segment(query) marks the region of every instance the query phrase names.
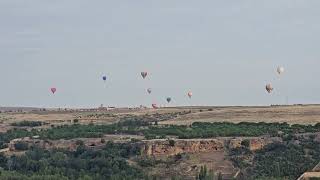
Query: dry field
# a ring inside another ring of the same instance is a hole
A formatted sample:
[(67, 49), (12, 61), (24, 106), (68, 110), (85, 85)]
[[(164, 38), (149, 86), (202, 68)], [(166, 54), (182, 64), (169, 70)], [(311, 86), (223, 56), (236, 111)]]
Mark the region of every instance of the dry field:
[(0, 123), (1, 121), (0, 131), (5, 131), (11, 123), (25, 120), (34, 121), (40, 121), (52, 124), (71, 124), (76, 118), (81, 123), (87, 124), (85, 123), (108, 124), (118, 122), (120, 118), (129, 117), (144, 117), (157, 114), (156, 115), (160, 117), (173, 113), (183, 113), (171, 119), (160, 120), (159, 124), (189, 125), (195, 122), (232, 122), (236, 123), (241, 122), (286, 122), (290, 124), (315, 124), (320, 122), (320, 105), (299, 105), (294, 106), (250, 107), (178, 107), (155, 109), (118, 109), (107, 111), (94, 112), (64, 111), (59, 112), (55, 111), (37, 112), (32, 112), (17, 113), (13, 112), (0, 114)]
[(187, 125), (191, 124), (194, 122), (231, 122), (235, 123), (244, 122), (265, 122), (269, 123), (278, 122), (286, 122), (290, 124), (315, 124), (320, 122), (320, 105), (304, 105), (298, 106), (283, 106), (261, 107), (206, 107), (205, 109), (200, 107), (194, 107), (191, 114), (184, 115), (179, 117), (172, 120), (162, 121), (161, 124)]

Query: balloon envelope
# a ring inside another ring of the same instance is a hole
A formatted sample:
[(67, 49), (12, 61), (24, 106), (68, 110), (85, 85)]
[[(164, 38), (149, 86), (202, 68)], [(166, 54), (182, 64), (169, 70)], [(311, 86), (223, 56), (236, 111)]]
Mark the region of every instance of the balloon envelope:
[(54, 95), (57, 90), (56, 88), (55, 88), (51, 88), (51, 91)]
[(166, 99), (168, 103), (170, 103), (172, 99), (172, 98), (169, 97)]
[(279, 66), (277, 69), (277, 73), (280, 75), (284, 73), (285, 70), (284, 67)]
[(187, 94), (190, 99), (193, 95), (193, 93), (192, 92), (188, 92), (188, 94)]
[(103, 76), (102, 78), (105, 82), (107, 80), (107, 76)]
[(270, 84), (265, 85), (267, 86), (265, 87), (267, 92), (270, 93), (272, 92), (274, 88), (273, 89), (272, 84), (268, 83)]
[(149, 74), (146, 72), (141, 72), (141, 76), (143, 77), (144, 80), (147, 76)]
[(150, 95), (152, 93), (152, 89), (150, 88), (148, 88), (147, 91)]
[(152, 104), (152, 106), (155, 110), (156, 109), (158, 108), (157, 104)]

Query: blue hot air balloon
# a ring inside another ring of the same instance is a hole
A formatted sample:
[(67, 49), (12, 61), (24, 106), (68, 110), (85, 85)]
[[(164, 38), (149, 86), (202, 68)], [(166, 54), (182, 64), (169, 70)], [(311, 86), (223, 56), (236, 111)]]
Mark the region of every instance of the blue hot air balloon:
[(107, 80), (107, 76), (103, 76), (102, 78), (104, 82), (105, 81)]

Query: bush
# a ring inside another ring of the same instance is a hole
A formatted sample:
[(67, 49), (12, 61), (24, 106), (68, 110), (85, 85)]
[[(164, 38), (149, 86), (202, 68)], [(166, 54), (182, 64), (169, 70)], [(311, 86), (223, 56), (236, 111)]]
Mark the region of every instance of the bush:
[(175, 147), (175, 141), (173, 140), (169, 140), (169, 145), (173, 147), (174, 145)]
[(31, 127), (42, 126), (43, 124), (42, 122), (38, 121), (23, 121), (19, 122), (16, 122), (11, 124), (12, 126), (25, 127)]
[(243, 146), (247, 148), (250, 146), (250, 140), (246, 139), (242, 141), (241, 144)]
[(15, 149), (19, 151), (23, 151), (28, 150), (29, 146), (28, 147), (28, 143), (22, 142), (16, 142), (18, 143), (14, 144)]
[(156, 164), (156, 160), (153, 158), (143, 157), (138, 160), (138, 165), (142, 167), (154, 167)]

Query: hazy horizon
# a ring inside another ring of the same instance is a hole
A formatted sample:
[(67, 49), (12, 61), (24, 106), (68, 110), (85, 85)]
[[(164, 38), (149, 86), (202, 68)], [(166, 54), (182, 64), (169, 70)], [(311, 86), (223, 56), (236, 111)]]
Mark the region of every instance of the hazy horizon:
[[(172, 97), (171, 106), (182, 105), (258, 105), (285, 104), (288, 97), (289, 104), (320, 104), (320, 85), (315, 78), (320, 77), (320, 53), (318, 46), (320, 39), (320, 26), (317, 20), (320, 18), (320, 1), (277, 0), (259, 1), (212, 1), (206, 0), (199, 2), (188, 0), (164, 1), (106, 1), (96, 2), (81, 0), (62, 1), (36, 0), (32, 1), (2, 0), (0, 4), (0, 77), (1, 81), (0, 106), (63, 107), (97, 107), (101, 104), (121, 107), (157, 104), (167, 105), (165, 97)], [(265, 85), (271, 81), (275, 89), (272, 94), (266, 94)], [(285, 72), (281, 78), (277, 77), (276, 70), (277, 66), (284, 66)], [(151, 74), (144, 81), (140, 75), (140, 71), (147, 71)], [(50, 91), (51, 86), (57, 88), (56, 94), (52, 95)], [(191, 101), (187, 96), (188, 91), (194, 92)], [(152, 87), (153, 93), (149, 96), (145, 90)], [(102, 75), (107, 75), (109, 79), (104, 84)]]

